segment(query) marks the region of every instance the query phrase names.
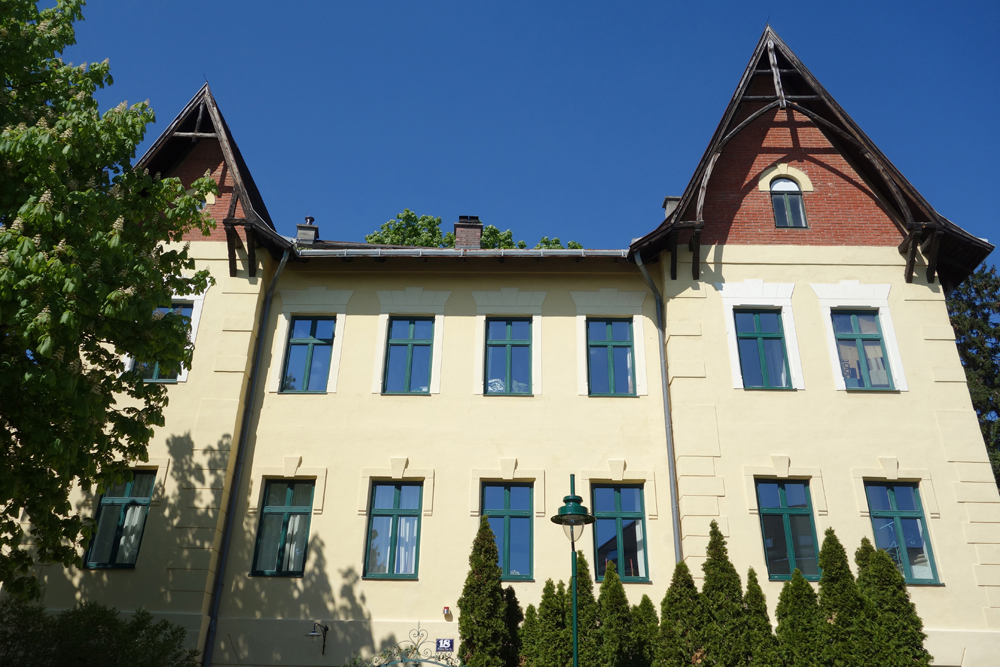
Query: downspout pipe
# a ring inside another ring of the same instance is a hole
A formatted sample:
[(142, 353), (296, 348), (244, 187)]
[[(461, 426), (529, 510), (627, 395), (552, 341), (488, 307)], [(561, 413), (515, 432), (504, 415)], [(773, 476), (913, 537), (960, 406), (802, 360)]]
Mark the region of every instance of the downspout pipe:
[(210, 610), (209, 625), (202, 655), (202, 667), (211, 667), (216, 635), (219, 611), (224, 585), (234, 523), (242, 477), (257, 385), (267, 326), (274, 291), (287, 262), (291, 249), (286, 248), (265, 296), (260, 318), (251, 369), (244, 401), (243, 412), (237, 447), (237, 455), (230, 487), (230, 494), (227, 504), (223, 535), (212, 592)]
[(669, 392), (666, 357), (665, 336), (665, 318), (663, 298), (655, 282), (651, 277), (641, 258), (641, 253), (635, 252), (634, 257), (643, 278), (654, 295), (656, 307), (659, 350), (661, 389), (663, 400), (664, 423), (668, 461), (673, 532), (675, 557), (675, 562), (680, 563), (683, 558), (676, 463), (671, 414), (671, 406)]

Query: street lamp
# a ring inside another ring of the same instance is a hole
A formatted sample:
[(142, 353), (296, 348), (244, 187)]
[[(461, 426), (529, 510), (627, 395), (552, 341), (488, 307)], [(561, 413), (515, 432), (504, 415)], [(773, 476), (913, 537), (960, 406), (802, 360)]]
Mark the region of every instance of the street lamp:
[(318, 621), (314, 621), (312, 630), (304, 636), (311, 638), (314, 643), (318, 638), (322, 637), (322, 649), (321, 654), (325, 656), (325, 648), (327, 635), (329, 628), (327, 625), (323, 624)]
[(572, 571), (572, 631), (573, 653), (573, 667), (578, 667), (578, 619), (577, 590), (577, 558), (575, 546), (575, 542), (581, 538), (586, 525), (593, 523), (595, 519), (582, 504), (582, 497), (575, 495), (575, 475), (570, 474), (570, 495), (564, 497), (564, 505), (559, 508), (556, 516), (551, 517), (551, 522), (562, 525), (567, 538), (571, 541)]

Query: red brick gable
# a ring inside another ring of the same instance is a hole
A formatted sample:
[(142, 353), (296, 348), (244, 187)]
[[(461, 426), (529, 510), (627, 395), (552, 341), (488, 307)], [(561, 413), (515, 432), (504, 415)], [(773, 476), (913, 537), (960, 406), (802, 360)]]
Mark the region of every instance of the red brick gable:
[[(702, 244), (896, 246), (903, 240), (904, 235), (874, 194), (848, 162), (808, 117), (790, 109), (775, 109), (754, 121), (727, 144), (717, 162), (706, 190)], [(763, 171), (784, 162), (805, 173), (812, 181), (813, 191), (802, 193), (808, 229), (776, 229), (770, 194), (757, 189)], [(752, 103), (741, 116), (745, 117), (760, 106)]]
[[(234, 189), (234, 180), (225, 162), (219, 142), (214, 139), (201, 139), (185, 157), (181, 163), (169, 176), (180, 178), (183, 184), (188, 187), (195, 180), (203, 176), (207, 169), (218, 186), (219, 192), (215, 204), (206, 206), (209, 215), (217, 227), (206, 236), (196, 231), (186, 234), (183, 240), (190, 241), (218, 241), (225, 242), (226, 238), (222, 222), (227, 216)], [(235, 217), (244, 217), (241, 204), (237, 202)]]

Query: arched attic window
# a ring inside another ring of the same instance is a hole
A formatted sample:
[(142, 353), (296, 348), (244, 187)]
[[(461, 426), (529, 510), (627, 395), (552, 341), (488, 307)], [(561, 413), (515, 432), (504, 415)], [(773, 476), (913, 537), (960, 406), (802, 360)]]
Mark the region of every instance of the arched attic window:
[(807, 228), (801, 189), (795, 181), (788, 178), (775, 178), (770, 183), (770, 189), (775, 218), (776, 228)]

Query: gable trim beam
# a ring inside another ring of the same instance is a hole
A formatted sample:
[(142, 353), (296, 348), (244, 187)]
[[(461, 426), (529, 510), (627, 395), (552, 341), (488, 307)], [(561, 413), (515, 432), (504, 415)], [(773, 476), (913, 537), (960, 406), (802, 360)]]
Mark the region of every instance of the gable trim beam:
[(767, 47), (770, 66), (773, 77), (773, 83), (777, 96), (780, 109), (785, 109), (787, 105), (775, 54), (774, 49), (774, 41), (769, 39), (767, 43)]

